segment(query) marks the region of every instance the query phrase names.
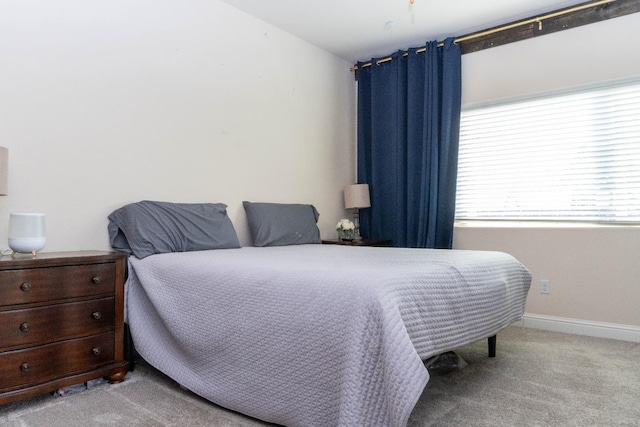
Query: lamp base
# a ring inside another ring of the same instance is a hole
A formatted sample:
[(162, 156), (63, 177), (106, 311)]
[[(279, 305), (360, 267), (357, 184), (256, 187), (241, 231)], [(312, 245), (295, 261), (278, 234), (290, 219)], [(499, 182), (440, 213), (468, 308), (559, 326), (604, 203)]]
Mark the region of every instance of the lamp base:
[(359, 209), (355, 207), (354, 212), (354, 219), (355, 233), (354, 240), (362, 240), (362, 238), (360, 232), (359, 213)]

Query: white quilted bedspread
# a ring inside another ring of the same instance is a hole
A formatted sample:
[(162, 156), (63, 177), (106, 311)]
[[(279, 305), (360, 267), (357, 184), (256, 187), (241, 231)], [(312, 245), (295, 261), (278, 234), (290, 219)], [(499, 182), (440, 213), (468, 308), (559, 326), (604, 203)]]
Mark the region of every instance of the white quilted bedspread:
[(529, 271), (508, 254), (495, 252), (303, 245), (282, 247), (234, 249), (153, 255), (141, 260), (131, 257), (127, 288), (127, 315), (137, 351), (151, 364), (192, 391), (220, 405), (266, 421), (289, 426), (404, 426), (429, 377), (422, 359), (492, 335), (522, 316), (531, 277)]

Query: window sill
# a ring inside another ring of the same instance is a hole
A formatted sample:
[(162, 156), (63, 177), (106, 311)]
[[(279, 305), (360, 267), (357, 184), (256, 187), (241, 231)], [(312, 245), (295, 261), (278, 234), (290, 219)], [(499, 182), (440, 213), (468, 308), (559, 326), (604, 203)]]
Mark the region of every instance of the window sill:
[(577, 221), (573, 222), (569, 221), (537, 221), (533, 220), (529, 221), (499, 220), (457, 220), (453, 223), (455, 228), (564, 228), (562, 229), (571, 228), (579, 229), (596, 228), (631, 228), (636, 229), (640, 228), (640, 224), (632, 223), (603, 223), (583, 222)]

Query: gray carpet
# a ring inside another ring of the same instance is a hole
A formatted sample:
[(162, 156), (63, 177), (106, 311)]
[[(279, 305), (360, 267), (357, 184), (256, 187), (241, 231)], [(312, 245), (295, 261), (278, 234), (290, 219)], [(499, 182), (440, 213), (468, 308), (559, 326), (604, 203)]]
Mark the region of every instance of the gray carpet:
[[(458, 349), (457, 353), (468, 365), (447, 374), (432, 377), (411, 416), (409, 426), (640, 426), (640, 344), (555, 333), (510, 326), (498, 336), (498, 357), (492, 360), (486, 356), (486, 341), (480, 342)], [(170, 380), (144, 364), (140, 364), (120, 385), (101, 384), (79, 393), (63, 397), (44, 396), (0, 406), (0, 425), (28, 427), (85, 426), (223, 426), (228, 427), (263, 426), (267, 424), (221, 408), (182, 389)]]

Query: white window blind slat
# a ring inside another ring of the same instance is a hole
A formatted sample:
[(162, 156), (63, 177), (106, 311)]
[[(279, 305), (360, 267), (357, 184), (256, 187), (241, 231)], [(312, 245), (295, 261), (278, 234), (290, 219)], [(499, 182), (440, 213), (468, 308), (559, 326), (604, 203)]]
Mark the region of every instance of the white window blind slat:
[(640, 223), (640, 78), (595, 87), (505, 103), (463, 109), (461, 123), (456, 205), (456, 218), (464, 220), (491, 219), (576, 221)]

